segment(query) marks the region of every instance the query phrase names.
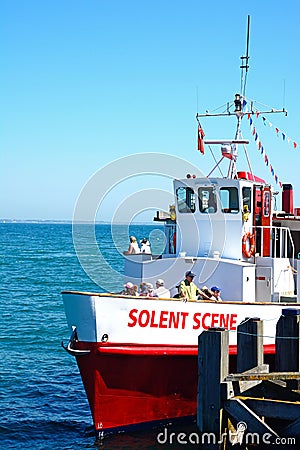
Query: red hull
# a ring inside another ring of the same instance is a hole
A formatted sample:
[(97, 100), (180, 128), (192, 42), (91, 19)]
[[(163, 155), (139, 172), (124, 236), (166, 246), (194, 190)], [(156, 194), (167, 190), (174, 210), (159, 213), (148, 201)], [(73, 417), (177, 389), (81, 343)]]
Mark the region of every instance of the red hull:
[[(197, 346), (184, 346), (178, 347), (139, 345), (117, 345), (98, 343), (76, 342), (76, 349), (90, 349), (90, 354), (77, 357), (77, 361), (90, 406), (96, 431), (115, 431), (126, 427), (196, 415), (197, 399)], [(236, 348), (232, 347), (230, 353), (231, 370), (234, 370)], [(264, 349), (266, 353), (274, 353), (274, 345)]]

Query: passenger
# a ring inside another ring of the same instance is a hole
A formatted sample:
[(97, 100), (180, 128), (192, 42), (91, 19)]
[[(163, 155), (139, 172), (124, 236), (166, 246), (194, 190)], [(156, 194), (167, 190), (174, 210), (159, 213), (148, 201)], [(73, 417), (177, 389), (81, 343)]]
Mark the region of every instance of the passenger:
[(140, 249), (139, 247), (136, 239), (135, 236), (130, 236), (130, 244), (128, 250), (123, 252), (124, 255), (133, 254), (138, 254), (140, 253)]
[(140, 285), (140, 292), (139, 296), (148, 296), (148, 292), (149, 288), (147, 283), (143, 282)]
[(151, 254), (150, 242), (149, 242), (147, 238), (142, 238), (144, 239), (140, 240), (141, 246), (141, 253), (150, 254)]
[(170, 292), (164, 285), (164, 280), (162, 279), (157, 279), (156, 282), (156, 290), (155, 288), (154, 293), (157, 297), (164, 298), (170, 298), (171, 296)]
[(137, 295), (133, 283), (129, 282), (128, 282), (124, 285), (124, 289), (119, 293), (122, 295), (126, 295), (135, 296)]
[(198, 297), (201, 293), (197, 286), (193, 283), (193, 280), (196, 275), (192, 272), (191, 271), (187, 271), (185, 275), (185, 280), (181, 281), (181, 282), (178, 289), (179, 297), (183, 299), (183, 301), (187, 302), (189, 300), (197, 300)]
[(146, 283), (148, 288), (148, 296), (151, 297), (155, 297), (156, 295), (155, 296), (154, 291), (152, 283)]
[(133, 288), (134, 295), (137, 296), (139, 295), (138, 290), (138, 286), (136, 285), (134, 285)]
[(222, 301), (222, 298), (220, 296), (221, 289), (217, 286), (213, 286), (212, 288), (211, 286), (211, 290), (213, 294), (212, 300), (213, 299), (218, 301)]
[(200, 290), (200, 294), (198, 298), (198, 299), (203, 300), (215, 300), (214, 295), (213, 297), (213, 292), (211, 290), (206, 287), (208, 286), (203, 286)]

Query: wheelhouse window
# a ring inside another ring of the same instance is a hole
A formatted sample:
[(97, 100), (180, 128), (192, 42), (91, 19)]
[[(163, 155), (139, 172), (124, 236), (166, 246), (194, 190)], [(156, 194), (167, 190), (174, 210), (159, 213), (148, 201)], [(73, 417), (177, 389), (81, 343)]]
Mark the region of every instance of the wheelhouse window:
[(177, 198), (178, 211), (181, 213), (194, 213), (196, 208), (195, 203), (195, 193), (193, 189), (189, 187), (179, 187), (176, 192)]
[(222, 212), (227, 213), (238, 213), (239, 211), (238, 193), (238, 189), (234, 187), (224, 187), (220, 189), (220, 199), (222, 207)]
[(248, 207), (248, 211), (251, 212), (251, 188), (249, 187), (243, 187), (242, 189), (243, 207), (247, 206)]
[(199, 203), (199, 208), (201, 213), (215, 213), (217, 210), (217, 203), (216, 192), (214, 187), (208, 186), (210, 187), (200, 187), (198, 191)]

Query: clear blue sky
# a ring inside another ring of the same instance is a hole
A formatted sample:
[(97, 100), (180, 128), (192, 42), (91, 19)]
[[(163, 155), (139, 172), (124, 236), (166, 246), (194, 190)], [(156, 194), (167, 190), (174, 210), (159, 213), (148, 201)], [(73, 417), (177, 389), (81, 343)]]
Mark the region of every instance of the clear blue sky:
[[(246, 95), (274, 108), (285, 106), (289, 113), (288, 117), (277, 115), (267, 117), (271, 122), (299, 144), (296, 150), (269, 131), (265, 138), (261, 127), (260, 136), (280, 180), (294, 184), (296, 206), (300, 206), (299, 172), (300, 160), (299, 94), (300, 66), (300, 49), (299, 42), (300, 8), (298, 1), (220, 1), (208, 2), (191, 0), (153, 1), (50, 0), (0, 0), (1, 77), (0, 81), (1, 155), (0, 189), (1, 201), (0, 218), (29, 219), (71, 219), (77, 196), (91, 175), (98, 169), (117, 158), (144, 152), (162, 152), (185, 158), (208, 173), (213, 162), (208, 151), (203, 158), (197, 150), (197, 136), (196, 111), (212, 110), (231, 101), (240, 87), (240, 58), (245, 52), (247, 14), (251, 15), (250, 62)], [(209, 119), (201, 120), (207, 139), (233, 137), (235, 121), (226, 117), (222, 123)], [(273, 180), (254, 144), (249, 150), (254, 171), (269, 182)], [(111, 210), (103, 210), (102, 220), (110, 219)], [(244, 119), (245, 138), (249, 133), (248, 122)], [(134, 189), (143, 188), (138, 182)]]

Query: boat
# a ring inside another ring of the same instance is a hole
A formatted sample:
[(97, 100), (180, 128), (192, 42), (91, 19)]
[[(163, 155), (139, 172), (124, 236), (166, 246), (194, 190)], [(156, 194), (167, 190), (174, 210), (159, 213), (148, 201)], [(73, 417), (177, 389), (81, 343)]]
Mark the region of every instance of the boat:
[[(67, 321), (71, 336), (65, 348), (76, 359), (89, 403), (97, 436), (107, 433), (191, 418), (196, 416), (198, 337), (202, 331), (214, 327), (229, 329), (230, 357), (233, 364), (236, 353), (237, 326), (248, 317), (258, 317), (264, 321), (264, 351), (266, 360), (275, 353), (275, 327), (283, 308), (295, 308), (299, 306), (300, 279), (299, 275), (300, 233), (300, 209), (293, 206), (293, 187), (289, 184), (282, 184), (282, 211), (274, 211), (274, 199), (277, 194), (272, 186), (254, 174), (250, 168), (237, 170), (237, 152), (240, 147), (247, 148), (248, 142), (241, 134), (241, 120), (250, 120), (261, 112), (253, 107), (245, 109), (245, 95), (242, 87), (240, 93), (235, 95), (232, 108), (223, 115), (234, 114), (238, 122), (233, 138), (219, 140), (204, 140), (200, 118), (215, 116), (209, 113), (197, 114), (198, 128), (198, 151), (203, 152), (204, 146), (221, 146), (221, 157), (214, 169), (228, 160), (229, 165), (226, 177), (206, 176), (191, 174), (173, 180), (174, 203), (157, 212), (154, 220), (164, 226), (165, 246), (162, 254), (136, 254), (124, 255), (124, 283), (130, 282), (138, 285), (143, 282), (155, 284), (156, 278), (162, 278), (170, 292), (170, 298), (144, 297), (107, 292), (63, 291), (62, 295)], [(222, 301), (209, 297), (186, 301), (176, 295), (178, 285), (189, 270), (196, 274), (195, 283), (204, 290), (206, 286), (221, 286)], [(248, 71), (248, 51), (243, 60), (242, 71)], [(278, 112), (273, 109), (263, 114)]]

